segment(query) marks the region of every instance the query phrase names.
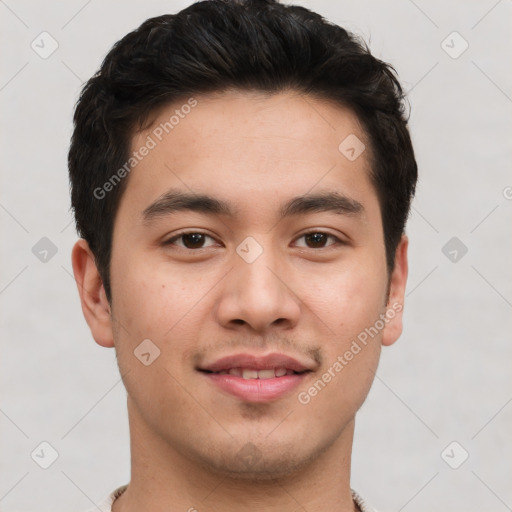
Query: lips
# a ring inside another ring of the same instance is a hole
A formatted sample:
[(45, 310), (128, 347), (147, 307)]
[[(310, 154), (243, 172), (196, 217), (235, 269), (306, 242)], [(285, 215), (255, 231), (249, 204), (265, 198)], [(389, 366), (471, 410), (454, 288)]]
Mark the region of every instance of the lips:
[[(214, 373), (225, 373), (233, 375), (241, 376), (245, 378), (273, 378), (269, 371), (273, 370), (275, 378), (292, 373), (301, 373), (313, 370), (313, 366), (310, 362), (302, 361), (284, 354), (273, 353), (265, 356), (259, 356), (247, 354), (239, 354), (224, 357), (210, 364), (206, 364), (198, 368), (199, 370)], [(258, 376), (253, 373), (257, 372)]]
[(230, 396), (246, 402), (265, 402), (274, 401), (284, 397), (303, 382), (307, 375), (315, 369), (312, 363), (308, 361), (302, 361), (283, 354), (274, 354), (263, 356), (258, 356), (247, 354), (241, 354), (224, 357), (210, 364), (206, 364), (197, 368), (215, 388)]

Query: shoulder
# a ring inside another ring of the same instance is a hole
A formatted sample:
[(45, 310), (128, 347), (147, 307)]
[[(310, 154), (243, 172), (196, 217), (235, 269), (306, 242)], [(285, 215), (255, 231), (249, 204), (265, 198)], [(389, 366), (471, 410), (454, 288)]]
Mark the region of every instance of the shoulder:
[(97, 505), (87, 510), (86, 512), (111, 512), (112, 504), (116, 498), (122, 494), (127, 488), (127, 484), (121, 486), (116, 489), (111, 493), (101, 502)]
[(354, 501), (358, 506), (360, 508), (361, 512), (378, 512), (377, 510), (372, 507), (367, 503), (364, 500), (356, 491), (352, 490), (352, 497)]

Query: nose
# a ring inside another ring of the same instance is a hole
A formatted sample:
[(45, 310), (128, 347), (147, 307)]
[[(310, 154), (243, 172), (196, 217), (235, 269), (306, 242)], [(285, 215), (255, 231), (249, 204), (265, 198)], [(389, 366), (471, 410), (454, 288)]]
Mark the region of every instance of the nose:
[(262, 333), (277, 328), (285, 330), (290, 329), (297, 325), (301, 311), (301, 302), (293, 290), (290, 273), (286, 271), (286, 265), (275, 252), (267, 248), (255, 261), (249, 263), (237, 255), (234, 255), (234, 265), (223, 281), (219, 299), (216, 304), (216, 311), (217, 321), (224, 327), (230, 329), (250, 328), (253, 332)]

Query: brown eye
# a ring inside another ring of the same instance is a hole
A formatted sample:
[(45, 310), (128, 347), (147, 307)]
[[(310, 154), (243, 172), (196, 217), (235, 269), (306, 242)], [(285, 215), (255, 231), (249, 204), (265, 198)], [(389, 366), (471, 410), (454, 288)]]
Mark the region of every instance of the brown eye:
[(182, 239), (185, 246), (186, 247), (190, 249), (201, 248), (204, 243), (205, 235), (204, 235), (200, 233), (192, 233), (188, 234), (182, 235)]
[(306, 235), (305, 234), (306, 243), (315, 248), (319, 247), (323, 247), (327, 241), (328, 237), (326, 234), (322, 233), (314, 233)]
[(191, 232), (187, 233), (182, 233), (172, 238), (165, 242), (165, 245), (175, 245), (182, 248), (189, 249), (199, 249), (211, 246), (212, 244), (208, 245), (204, 245), (207, 239), (214, 241), (212, 237), (203, 233), (197, 232)]
[[(316, 249), (319, 249), (342, 242), (332, 234), (321, 232), (311, 232), (305, 234), (301, 236), (298, 240), (303, 239), (305, 242), (305, 244), (298, 244), (298, 246)], [(327, 243), (330, 239), (334, 241), (331, 243)]]

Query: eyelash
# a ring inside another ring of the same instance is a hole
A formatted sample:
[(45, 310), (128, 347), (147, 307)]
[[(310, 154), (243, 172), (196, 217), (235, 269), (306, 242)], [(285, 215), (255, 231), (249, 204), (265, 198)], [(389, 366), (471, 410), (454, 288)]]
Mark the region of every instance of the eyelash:
[[(304, 246), (300, 246), (304, 249), (310, 249), (314, 250), (327, 249), (334, 246), (346, 245), (346, 243), (334, 235), (330, 233), (323, 231), (318, 230), (315, 230), (304, 233), (295, 239), (296, 240), (306, 237), (307, 235), (318, 234), (325, 235), (329, 238), (334, 240), (335, 243), (324, 246), (326, 247), (315, 248), (311, 248)], [(163, 245), (167, 246), (174, 245), (174, 242), (184, 236), (194, 234), (200, 234), (215, 240), (215, 238), (208, 234), (201, 231), (185, 231), (187, 232), (182, 232), (163, 242)], [(202, 249), (206, 249), (209, 247), (202, 247), (195, 249), (188, 248), (183, 246), (176, 246), (182, 249), (188, 251), (198, 251)]]

